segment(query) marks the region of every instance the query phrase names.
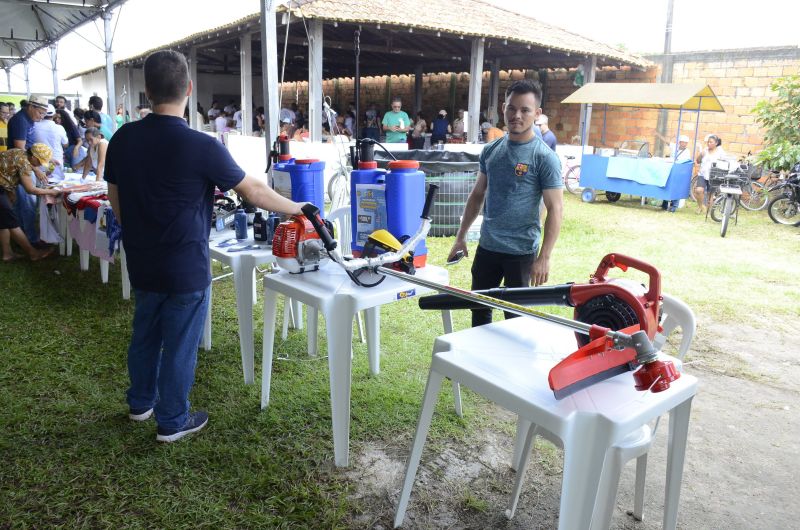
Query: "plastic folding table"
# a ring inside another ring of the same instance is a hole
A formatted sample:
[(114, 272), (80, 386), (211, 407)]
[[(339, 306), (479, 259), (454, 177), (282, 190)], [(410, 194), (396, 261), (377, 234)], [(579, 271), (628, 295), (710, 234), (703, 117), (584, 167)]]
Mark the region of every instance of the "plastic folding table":
[[(380, 317), (379, 306), (425, 293), (430, 293), (430, 289), (408, 283), (393, 277), (388, 277), (379, 285), (369, 288), (357, 286), (338, 265), (327, 261), (321, 270), (302, 274), (290, 274), (286, 271), (264, 276), (264, 327), (261, 407), (266, 408), (269, 403), (274, 342), (277, 295), (282, 294), (308, 306), (308, 330), (309, 352), (315, 355), (317, 348), (317, 311), (322, 312), (326, 321), (335, 466), (347, 466), (349, 461), (349, 439), (353, 321), (358, 311), (366, 310), (367, 339), (371, 374), (377, 374), (379, 370), (379, 323)], [(418, 276), (446, 285), (449, 280), (449, 273), (441, 267), (429, 265), (416, 271)], [(444, 330), (452, 330), (452, 324), (449, 311), (443, 311)]]
[[(665, 391), (658, 393), (636, 391), (631, 371), (596, 384), (560, 400), (556, 400), (548, 384), (548, 371), (562, 358), (577, 348), (573, 332), (552, 324), (527, 318), (515, 318), (438, 337), (434, 345), (434, 353), (419, 420), (408, 463), (395, 520), (395, 527), (402, 524), (442, 380), (446, 377), (469, 387), (525, 420), (542, 427), (562, 440), (564, 449), (564, 462), (558, 529), (591, 528), (593, 510), (606, 454), (613, 445), (644, 424), (666, 413), (670, 413), (664, 519), (664, 529), (674, 529), (676, 525), (679, 493), (686, 448), (691, 402), (697, 390), (697, 378), (684, 373)], [(496, 344), (517, 344), (516, 348), (497, 351)]]
[[(248, 239), (235, 241), (233, 230), (228, 229), (218, 232), (212, 230), (209, 242), (209, 258), (229, 266), (232, 270), (235, 289), (240, 347), (245, 384), (254, 384), (254, 342), (253, 307), (256, 299), (255, 272), (257, 266), (276, 261), (267, 242), (255, 241), (252, 237), (252, 229), (249, 229)], [(201, 346), (206, 350), (211, 350), (211, 300), (210, 298)], [(238, 251), (236, 249), (253, 245), (261, 247)]]

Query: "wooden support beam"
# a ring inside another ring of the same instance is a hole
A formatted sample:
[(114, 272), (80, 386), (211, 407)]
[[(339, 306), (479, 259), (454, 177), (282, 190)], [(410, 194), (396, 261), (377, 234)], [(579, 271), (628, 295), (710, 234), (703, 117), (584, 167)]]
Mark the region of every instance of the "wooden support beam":
[[(588, 142), (589, 138), (592, 110), (592, 104), (581, 104), (581, 114), (583, 117), (583, 123), (581, 127), (581, 133), (582, 143), (584, 146)], [(595, 81), (597, 56), (590, 56), (584, 64), (585, 75), (584, 79), (586, 83), (591, 83)]]
[(323, 92), (322, 88), (323, 56), (323, 24), (321, 20), (316, 19), (312, 19), (309, 24), (309, 102), (308, 107), (309, 129), (310, 142), (320, 142), (322, 139), (322, 104)]
[(278, 77), (276, 23), (275, 4), (274, 0), (260, 0), (261, 6), (261, 59), (263, 86), (263, 97), (265, 112), (265, 127), (266, 149), (268, 157), (274, 141), (278, 138), (279, 128)]
[(199, 89), (198, 80), (198, 51), (196, 46), (192, 46), (189, 50), (188, 62), (189, 68), (189, 76), (193, 86), (193, 88), (188, 100), (189, 112), (189, 123), (191, 128), (195, 130), (201, 130), (203, 123), (198, 120), (197, 112), (198, 94)]
[(489, 83), (487, 116), (489, 120), (493, 125), (497, 125), (499, 120), (498, 108), (499, 96), (499, 71), (500, 59), (498, 58), (491, 61)]
[(240, 36), (240, 70), (241, 92), (241, 100), (242, 134), (247, 135), (252, 135), (252, 129), (253, 95), (252, 78), (252, 42), (250, 33), (245, 33)]
[(472, 44), (470, 67), (470, 78), (468, 102), (468, 123), (466, 124), (467, 134), (467, 141), (474, 143), (478, 141), (481, 95), (481, 91), (483, 68), (484, 46), (485, 39), (481, 37), (473, 39)]

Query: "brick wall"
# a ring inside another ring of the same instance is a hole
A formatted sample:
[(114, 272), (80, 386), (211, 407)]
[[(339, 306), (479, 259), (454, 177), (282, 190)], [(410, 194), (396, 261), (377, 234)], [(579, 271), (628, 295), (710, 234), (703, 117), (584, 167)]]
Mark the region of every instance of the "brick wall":
[[(699, 127), (699, 140), (713, 132), (721, 137), (726, 151), (736, 154), (759, 151), (763, 144), (763, 133), (750, 112), (757, 101), (774, 96), (768, 86), (778, 77), (800, 72), (800, 47), (781, 47), (680, 53), (674, 55), (673, 83), (704, 82), (712, 88), (725, 109), (724, 113), (700, 112)], [(560, 143), (569, 143), (580, 131), (580, 105), (565, 105), (560, 102), (577, 89), (572, 82), (575, 70), (555, 69), (543, 73), (500, 70), (499, 111), (505, 89), (512, 81), (526, 76), (542, 78), (545, 94), (542, 106)], [(589, 145), (615, 147), (625, 140), (644, 140), (655, 146), (658, 111), (645, 109), (604, 107), (594, 104), (588, 141)], [(466, 109), (469, 86), (469, 73), (440, 73), (423, 75), (423, 111), (429, 120), (441, 109), (446, 109), (451, 121), (457, 108)], [(366, 77), (361, 80), (361, 105), (364, 110), (373, 101), (381, 112), (388, 110), (391, 96), (401, 96), (405, 109), (410, 115), (414, 106), (414, 75), (384, 77)], [(661, 56), (648, 56), (657, 65), (645, 70), (627, 67), (599, 67), (596, 72), (596, 82), (656, 82), (660, 76)], [(323, 92), (333, 100), (334, 107), (341, 113), (354, 98), (353, 78), (343, 78), (323, 82)], [(285, 84), (284, 101), (296, 101), (302, 107), (308, 107), (308, 84), (302, 82)], [(683, 115), (681, 132), (694, 139), (696, 114), (687, 111)], [(669, 111), (666, 137), (673, 141), (677, 134), (678, 111)], [(482, 111), (488, 108), (489, 72), (484, 72), (482, 87)], [(455, 96), (451, 101), (451, 83), (455, 83)]]

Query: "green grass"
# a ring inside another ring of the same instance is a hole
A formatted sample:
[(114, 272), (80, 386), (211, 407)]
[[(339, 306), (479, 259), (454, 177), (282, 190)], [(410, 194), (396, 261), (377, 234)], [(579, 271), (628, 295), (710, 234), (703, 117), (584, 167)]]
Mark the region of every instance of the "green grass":
[[(79, 273), (77, 256), (32, 264), (23, 262), (0, 265), (0, 295), (3, 302), (0, 336), (0, 528), (247, 528), (347, 528), (355, 511), (370, 511), (347, 498), (356, 484), (333, 467), (327, 360), (305, 358), (305, 333), (293, 332), (286, 341), (276, 340), (276, 352), (290, 359), (275, 361), (270, 409), (259, 411), (260, 385), (243, 385), (238, 344), (235, 304), (231, 280), (214, 283), (213, 350), (200, 353), (192, 403), (209, 411), (212, 421), (203, 433), (171, 446), (156, 445), (153, 421), (137, 424), (127, 421), (124, 393), (127, 383), (125, 358), (133, 304), (120, 298), (119, 267), (112, 267), (110, 285), (100, 285), (95, 260), (89, 273)], [(771, 322), (791, 321), (800, 316), (799, 229), (772, 224), (764, 212), (741, 212), (738, 226), (731, 226), (727, 238), (719, 238), (719, 225), (694, 214), (693, 205), (672, 215), (625, 198), (613, 206), (602, 199), (592, 205), (567, 197), (563, 230), (552, 260), (551, 283), (586, 280), (606, 252), (624, 253), (653, 263), (662, 273), (664, 290), (683, 298), (702, 317), (733, 324), (743, 319)], [(369, 377), (365, 344), (355, 343), (352, 398), (351, 453), (357, 453), (362, 443), (387, 441), (407, 448), (414, 429), (428, 368), (432, 341), (442, 331), (439, 314), (419, 311), (413, 299), (382, 308), (382, 372)], [(434, 446), (470, 436), (493, 421), (480, 398), (466, 392), (465, 419), (452, 415), (450, 393), (443, 391), (429, 440)], [(453, 239), (429, 239), (431, 263), (442, 264)], [(450, 269), (453, 284), (469, 286), (468, 261)], [(260, 378), (260, 302), (256, 309), (256, 377)], [(485, 505), (465, 495), (464, 508), (481, 511)], [(457, 330), (469, 325), (466, 311), (455, 316)], [(565, 307), (552, 311), (569, 314)]]

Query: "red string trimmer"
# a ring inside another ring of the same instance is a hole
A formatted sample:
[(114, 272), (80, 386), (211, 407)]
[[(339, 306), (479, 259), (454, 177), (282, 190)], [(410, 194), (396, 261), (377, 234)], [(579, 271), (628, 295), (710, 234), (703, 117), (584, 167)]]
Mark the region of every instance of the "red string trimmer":
[[(671, 382), (680, 377), (672, 362), (659, 360), (651, 341), (657, 331), (660, 296), (660, 274), (650, 265), (626, 256), (610, 254), (604, 258), (587, 286), (570, 284), (560, 286), (528, 289), (528, 298), (547, 299), (550, 306), (557, 299), (559, 304), (575, 306), (577, 320), (544, 313), (502, 297), (513, 298), (519, 294), (517, 288), (489, 292), (502, 296), (497, 297), (443, 285), (391, 268), (392, 263), (402, 260), (420, 239), (426, 236), (431, 224), (428, 215), (436, 190), (431, 185), (425, 202), (420, 228), (414, 236), (405, 241), (401, 249), (370, 258), (345, 259), (337, 249), (337, 244), (319, 216), (319, 209), (308, 203), (303, 208), (303, 212), (314, 227), (329, 257), (346, 270), (355, 283), (368, 287), (380, 283), (363, 279), (379, 275), (391, 276), (444, 293), (446, 297), (426, 297), (445, 305), (424, 308), (448, 309), (455, 299), (469, 302), (461, 307), (484, 306), (523, 316), (533, 317), (566, 327), (580, 334), (581, 347), (557, 364), (549, 373), (549, 383), (557, 400), (561, 399), (585, 387), (624, 372), (638, 368), (634, 375), (637, 390), (663, 391), (669, 388)], [(623, 281), (607, 278), (608, 271), (615, 266), (625, 270), (630, 266), (642, 270), (650, 275), (650, 285), (647, 293), (638, 293), (625, 286)], [(435, 302), (425, 302), (426, 306), (432, 306)]]

